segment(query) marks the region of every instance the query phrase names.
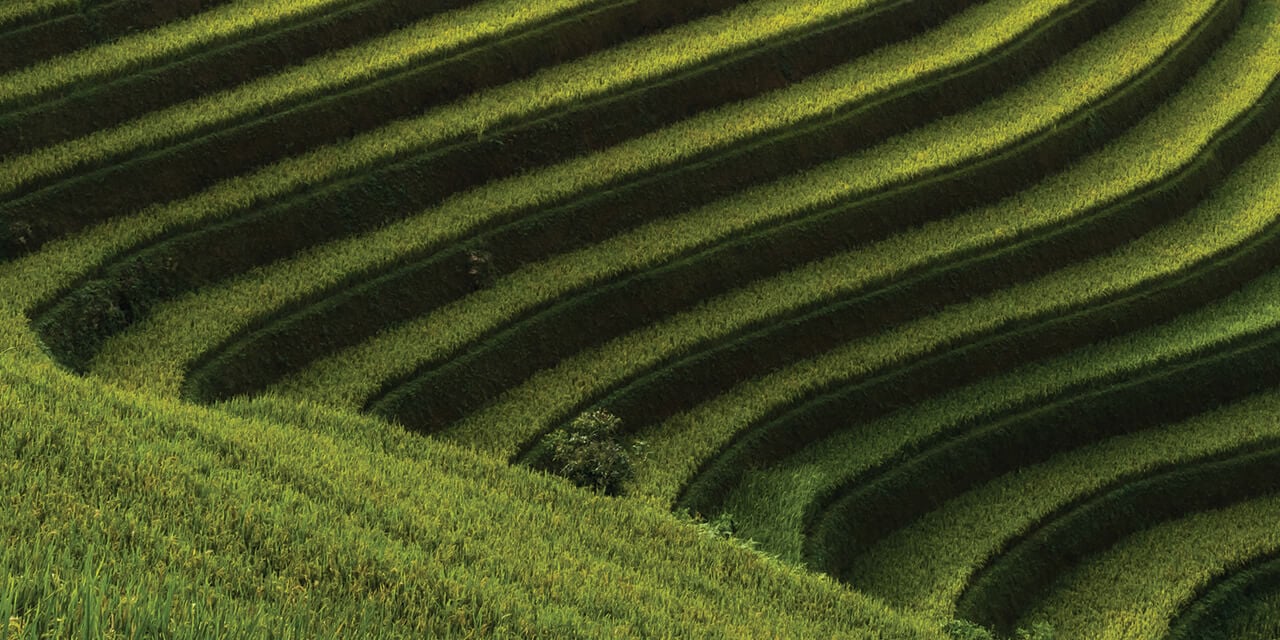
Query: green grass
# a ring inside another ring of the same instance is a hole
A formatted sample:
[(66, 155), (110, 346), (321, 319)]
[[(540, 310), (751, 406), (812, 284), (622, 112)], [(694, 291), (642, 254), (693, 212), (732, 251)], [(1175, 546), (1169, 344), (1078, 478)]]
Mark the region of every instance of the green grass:
[[(1239, 578), (1244, 580), (1241, 590), (1230, 595), (1236, 599), (1225, 606), (1210, 612), (1211, 618), (1207, 620), (1199, 620), (1195, 627), (1190, 628), (1191, 635), (1179, 635), (1176, 631), (1188, 631), (1178, 627), (1177, 620), (1173, 625), (1175, 632), (1170, 638), (1198, 638), (1202, 640), (1273, 640), (1280, 636), (1280, 589), (1275, 588), (1274, 579), (1277, 562), (1273, 560), (1265, 565), (1265, 569), (1269, 574), (1265, 580), (1268, 584), (1259, 585), (1248, 582), (1248, 571), (1230, 576), (1229, 581), (1234, 582)], [(1202, 601), (1197, 600), (1196, 607)]]
[[(171, 637), (242, 637), (270, 630), (284, 637), (332, 636), (338, 628), (351, 636), (426, 636), (595, 637), (626, 635), (653, 637), (828, 637), (864, 633), (895, 637), (937, 637), (926, 626), (903, 620), (881, 605), (822, 579), (711, 538), (659, 511), (583, 493), (560, 480), (523, 471), (446, 444), (413, 438), (385, 423), (286, 402), (262, 401), (228, 406), (226, 413), (118, 390), (66, 375), (28, 346), (0, 353), (0, 400), (7, 426), (0, 436), (0, 486), (13, 514), (0, 528), (8, 542), (0, 560), (6, 571), (0, 611), (29, 637), (51, 633), (60, 637), (148, 627)], [(22, 332), (20, 320), (5, 310), (4, 332)]]
[[(1190, 464), (1260, 442), (1280, 442), (1280, 394), (1265, 393), (1189, 421), (1119, 437), (1059, 455), (1045, 463), (1028, 466), (964, 494), (857, 555), (848, 573), (854, 586), (896, 604), (944, 618), (955, 616), (954, 605), (976, 571), (996, 556), (1009, 543), (1074, 501), (1097, 492), (1115, 483), (1173, 465)], [(919, 549), (931, 549), (931, 554), (921, 555)]]
[[(557, 0), (541, 3), (494, 0), (444, 14), (361, 45), (341, 50), (253, 82), (159, 112), (109, 130), (19, 156), (1, 165), (6, 180), (0, 183), (0, 192), (12, 192), (26, 183), (59, 175), (74, 166), (175, 140), (198, 131), (310, 95), (317, 95), (410, 66), (419, 60), (453, 50), (469, 43), (480, 43), (559, 15), (620, 4), (635, 0)], [(465, 98), (459, 118), (441, 114), (438, 120), (427, 119), (403, 130), (409, 144), (428, 145), (464, 132), (477, 136), (488, 128), (552, 109), (563, 108), (689, 67), (784, 34), (810, 28), (869, 7), (873, 0), (831, 0), (815, 5), (800, 6), (778, 0), (756, 0), (721, 14), (601, 51), (585, 60), (559, 65), (530, 79), (496, 91), (496, 95), (479, 94)], [(444, 125), (446, 130), (413, 132), (418, 128), (433, 129)], [(480, 113), (464, 113), (467, 106)]]
[[(643, 152), (657, 153), (679, 142), (697, 144), (707, 135), (726, 135), (725, 126), (744, 126), (744, 110), (779, 111), (815, 86), (832, 93), (856, 70), (883, 63), (876, 58), (856, 63), (784, 91), (682, 123), (611, 150), (562, 165), (484, 187), (447, 201), (441, 208), (369, 236), (318, 249), (303, 258), (272, 267), (265, 278), (256, 275), (163, 305), (153, 316), (108, 343), (92, 367), (102, 375), (128, 381), (136, 371), (151, 389), (178, 389), (185, 364), (244, 324), (247, 309), (261, 309), (260, 314), (341, 279), (343, 274), (392, 263), (406, 253), (458, 237), (476, 225), (474, 211), (495, 212), (552, 198), (550, 191), (583, 189), (582, 181), (597, 180), (612, 167), (627, 169), (648, 164), (635, 158)], [(1063, 87), (1073, 87), (1074, 63), (1111, 63), (1116, 84), (1139, 70), (1178, 36), (1187, 23), (1173, 26), (1156, 18), (1167, 7), (1157, 2), (1100, 41), (1064, 59), (1064, 63), (1017, 92), (1015, 96), (969, 116), (950, 120), (906, 140), (899, 139), (840, 164), (826, 167), (818, 177), (827, 179), (823, 192), (802, 183), (813, 175), (773, 189), (774, 203), (807, 189), (805, 204), (820, 203), (901, 180), (975, 156), (1044, 127), (1106, 91), (1107, 85), (1093, 86), (1091, 95), (1063, 94)], [(982, 124), (991, 137), (979, 137), (948, 153), (936, 145), (963, 130), (972, 130)], [(1140, 53), (1127, 40), (1150, 29), (1160, 34)], [(958, 37), (970, 23), (963, 17), (948, 25), (947, 38)], [(1008, 118), (1028, 103), (1043, 106), (1044, 112), (1018, 114), (1024, 119), (1013, 123)], [(1194, 22), (1208, 3), (1191, 9), (1183, 6), (1187, 22)], [(848, 178), (851, 166), (859, 167), (856, 186)], [(208, 326), (190, 327), (191, 317), (209, 321)], [(741, 202), (716, 209), (721, 213), (742, 206)], [(139, 351), (134, 346), (149, 343), (155, 350)], [(1129, 58), (1114, 55), (1118, 49), (1134, 56)], [(1012, 5), (992, 4), (982, 8), (1008, 8)], [(927, 148), (939, 155), (920, 155)], [(761, 198), (758, 190), (745, 197)], [(1104, 74), (1095, 64), (1091, 72)], [(1045, 92), (1062, 102), (1046, 99)], [(715, 214), (702, 212), (704, 220)]]
[[(669, 500), (700, 460), (716, 451), (744, 425), (799, 398), (807, 390), (835, 383), (927, 350), (958, 335), (1004, 324), (1011, 319), (1062, 310), (1163, 274), (1174, 273), (1216, 252), (1261, 232), (1276, 216), (1263, 203), (1267, 192), (1278, 187), (1266, 177), (1280, 159), (1280, 143), (1272, 143), (1264, 157), (1245, 166), (1214, 202), (1122, 251), (994, 295), (844, 347), (747, 384), (695, 410), (678, 416), (650, 434), (657, 462), (642, 471), (638, 487)], [(596, 396), (654, 364), (757, 319), (764, 319), (788, 309), (856, 290), (888, 269), (895, 271), (910, 264), (908, 256), (933, 253), (942, 239), (967, 237), (953, 228), (937, 235), (910, 234), (803, 268), (774, 279), (759, 282), (598, 348), (579, 354), (512, 391), (495, 404), (472, 415), (448, 431), (448, 436), (505, 455), (513, 454), (529, 439), (552, 425), (586, 397)]]
[(1245, 611), (1237, 614), (1226, 627), (1223, 637), (1238, 640), (1273, 640), (1280, 636), (1280, 591), (1273, 591), (1255, 603)]
[[(761, 181), (785, 174), (787, 164), (806, 167), (882, 138), (890, 132), (866, 131), (863, 126), (905, 129), (909, 124), (926, 119), (921, 113), (898, 125), (874, 124), (876, 120), (893, 119), (891, 105), (926, 100), (926, 96), (943, 94), (943, 86), (953, 90), (950, 95), (973, 93), (964, 81), (976, 76), (987, 79), (972, 84), (991, 82), (1011, 84), (1031, 73), (1013, 52), (1051, 48), (1054, 40), (1082, 40), (1089, 35), (1088, 18), (1097, 22), (1127, 6), (1094, 2), (1018, 40), (1016, 47), (1002, 52), (1000, 59), (965, 68), (923, 87), (912, 87), (858, 109), (858, 113), (822, 119), (794, 133), (781, 131), (765, 140), (756, 140), (744, 148), (716, 149), (714, 158), (693, 162), (686, 158), (654, 175), (641, 174), (620, 177), (611, 185), (592, 184), (590, 192), (573, 194), (575, 199), (549, 210), (540, 210), (535, 202), (527, 212), (500, 211), (498, 215), (516, 219), (495, 229), (483, 230), (466, 242), (490, 244), (506, 267), (597, 241), (650, 218), (713, 199), (704, 188), (708, 182), (719, 184), (721, 194), (750, 183), (742, 174)], [(473, 174), (488, 171), (482, 162), (475, 161), (473, 148), (505, 167), (520, 163), (521, 154), (529, 153), (539, 163), (548, 161), (547, 155), (566, 156), (565, 152), (545, 149), (573, 144), (574, 134), (562, 135), (560, 131), (576, 131), (580, 123), (611, 116), (606, 104), (587, 108), (594, 116), (576, 119), (566, 114), (532, 127), (529, 131), (511, 133), (500, 150), (490, 142), (468, 145), (425, 162), (412, 163), (413, 171), (424, 176), (409, 183), (449, 183), (452, 178), (468, 185), (481, 181)], [(462, 258), (463, 246), (456, 245), (402, 270), (397, 263), (389, 268), (397, 271), (377, 284), (376, 297), (391, 295), (404, 300), (403, 291), (429, 289), (428, 295), (415, 295), (411, 304), (393, 308), (377, 305), (378, 311), (364, 314), (385, 316), (359, 321), (332, 319), (348, 326), (361, 326), (359, 331), (343, 336), (341, 345), (326, 345), (330, 349), (351, 344), (370, 335), (362, 329), (403, 321), (461, 293), (448, 265)], [(670, 90), (674, 87), (700, 94), (696, 101), (706, 102), (706, 97), (724, 89), (740, 94), (728, 68), (708, 79), (712, 69), (684, 75), (676, 82), (629, 102), (616, 105), (618, 119), (665, 120), (679, 118), (681, 110), (666, 103), (682, 99)], [(264, 353), (241, 342), (232, 349), (238, 352), (217, 354), (212, 366), (203, 365), (192, 385), (197, 397), (219, 397), (256, 390), (285, 372), (283, 360), (264, 367), (247, 364), (241, 370), (257, 372), (248, 377), (226, 376), (207, 370), (219, 368), (223, 360), (234, 360), (246, 353)], [(308, 223), (320, 219), (330, 226), (325, 238), (352, 230), (336, 223), (342, 211), (372, 207), (382, 212), (379, 219), (397, 217), (444, 194), (444, 190), (428, 186), (423, 193), (398, 198), (392, 206), (382, 202), (350, 202), (363, 199), (353, 185), (335, 193), (346, 205), (320, 200), (314, 203), (322, 209), (322, 214), (309, 216)], [(270, 216), (259, 216), (241, 221), (240, 234), (275, 233), (287, 226), (274, 216), (305, 217), (305, 205), (297, 203), (280, 207)], [(265, 257), (246, 251), (237, 252), (233, 264), (219, 263), (215, 269), (193, 268), (197, 279), (223, 278), (267, 261)], [(1234, 16), (1231, 11), (1219, 11), (1208, 36), (1199, 34), (1195, 47), (1184, 47), (1177, 57), (1196, 58), (1186, 50), (1202, 52), (1226, 32)], [(294, 331), (296, 347), (282, 346), (277, 349), (303, 361), (316, 357), (326, 340), (308, 338)], [(195, 233), (148, 253), (145, 259), (154, 264), (162, 263), (161, 254), (179, 255), (178, 243), (199, 251), (203, 240)], [(212, 232), (202, 239), (233, 250), (236, 234), (228, 229)], [(639, 127), (626, 125), (612, 129), (607, 141), (621, 140), (625, 135), (637, 135), (655, 124), (649, 121)], [(813, 50), (816, 39), (841, 47), (827, 31), (785, 46)], [(745, 66), (747, 75), (762, 63), (766, 68), (759, 72), (768, 74), (768, 56), (760, 55), (729, 65), (733, 69)], [(313, 234), (304, 242), (280, 246), (269, 257), (277, 259), (320, 240)], [(80, 345), (73, 355), (59, 355), (66, 361), (83, 368), (84, 355), (97, 349), (96, 345)], [(867, 27), (864, 21), (854, 21), (831, 29), (831, 33), (845, 33)], [(1163, 90), (1146, 86), (1133, 92), (1153, 99)], [(357, 296), (346, 296), (345, 307), (349, 309), (351, 300), (370, 300), (368, 286)], [(1164, 89), (1175, 84), (1167, 75), (1181, 76), (1181, 72), (1163, 74), (1158, 84)], [(441, 287), (426, 273), (433, 271), (449, 285)], [(966, 104), (977, 101), (978, 95), (950, 99)], [(76, 305), (65, 304), (51, 316), (64, 315)], [(462, 162), (470, 171), (451, 168), (450, 158)], [(192, 287), (184, 281), (171, 288), (181, 291)], [(651, 115), (642, 105), (649, 103), (660, 113)], [(367, 273), (348, 276), (349, 281), (372, 276)], [(597, 139), (587, 146), (594, 148), (607, 140)], [(805, 55), (800, 65), (814, 63)], [(700, 76), (712, 82), (692, 82)], [(405, 256), (406, 263), (421, 257)], [(110, 276), (102, 281), (112, 287)], [(1166, 69), (1182, 66), (1166, 63)], [(1058, 46), (1065, 49), (1067, 42), (1058, 42)], [(371, 221), (360, 229), (375, 226)], [(653, 99), (666, 95), (667, 101)], [(407, 278), (416, 281), (411, 284), (403, 282)], [(282, 243), (290, 237), (283, 233)], [(1006, 77), (995, 81), (999, 73)], [(118, 277), (118, 268), (111, 273)]]
[[(1152, 526), (1274, 494), (1280, 489), (1274, 470), (1280, 462), (1280, 451), (1275, 440), (1195, 463), (1174, 466), (1089, 497), (1048, 521), (1004, 552), (993, 565), (983, 571), (973, 587), (967, 591), (958, 608), (964, 617), (992, 623), (997, 630), (1012, 631), (1024, 613), (1035, 609), (1035, 603), (1052, 594), (1054, 579), (1073, 572), (1089, 557), (1105, 553)], [(1204, 589), (1220, 582), (1225, 573), (1197, 586), (1190, 598), (1177, 608), (1185, 609)], [(1276, 554), (1267, 552), (1229, 570), (1235, 574)], [(1175, 561), (1178, 549), (1171, 549), (1163, 561)]]
[(1272, 554), (1280, 550), (1280, 530), (1274, 526), (1280, 511), (1280, 498), (1271, 496), (1157, 525), (1132, 536), (1113, 548), (1086, 560), (1080, 567), (1061, 578), (1052, 594), (1024, 616), (1027, 620), (1048, 620), (1062, 637), (1107, 640), (1122, 638), (1133, 640), (1164, 638), (1170, 621), (1202, 585), (1259, 555)]
[[(1214, 93), (1223, 86), (1263, 88), (1266, 75), (1260, 74), (1251, 81), (1234, 84), (1230, 81), (1217, 85), (1222, 79), (1214, 74), (1232, 62), (1231, 55), (1223, 55), (1211, 69), (1200, 76), (1201, 84), (1188, 94), (1205, 103), (1195, 104), (1189, 97), (1186, 102), (1178, 101), (1178, 108), (1166, 111), (1140, 127), (1141, 135), (1124, 137), (1106, 153), (1090, 159), (1075, 172), (1055, 178), (1046, 190), (1038, 188), (997, 208), (998, 213), (981, 222), (986, 228), (974, 226), (941, 230), (934, 237), (941, 252), (930, 262), (902, 265), (905, 273), (919, 272), (925, 266), (946, 265), (948, 260), (957, 261), (956, 256), (969, 256), (980, 250), (994, 253), (1006, 260), (1019, 252), (1026, 253), (1037, 250), (1035, 243), (1043, 241), (1049, 230), (1064, 233), (1062, 227), (1074, 217), (1084, 218), (1088, 213), (1092, 225), (1101, 217), (1144, 219), (1151, 216), (1144, 210), (1158, 207), (1175, 210), (1194, 201), (1195, 196), (1189, 194), (1155, 205), (1127, 202), (1113, 210), (1095, 212), (1110, 198), (1123, 199), (1124, 189), (1138, 190), (1167, 179), (1174, 184), (1160, 186), (1161, 190), (1183, 191), (1187, 187), (1179, 181), (1193, 183), (1197, 180), (1179, 172), (1176, 182), (1169, 176), (1156, 177), (1144, 173), (1128, 176), (1139, 181), (1131, 184), (1116, 181), (1115, 167), (1137, 158), (1143, 159), (1135, 164), (1157, 171), (1166, 168), (1174, 174), (1174, 167), (1187, 159), (1192, 151), (1200, 150), (1201, 160), (1214, 158), (1216, 151), (1212, 148), (1206, 149), (1208, 131), (1194, 128), (1207, 126), (1221, 115), (1223, 124), (1239, 115), (1232, 110), (1248, 107), (1248, 100), (1237, 103), (1238, 94), (1211, 106), (1210, 102), (1224, 98)], [(819, 180), (812, 180), (812, 174), (782, 184), (780, 188), (762, 191), (765, 197), (733, 199), (685, 217), (643, 228), (640, 233), (624, 236), (562, 260), (555, 260), (525, 272), (532, 274), (547, 266), (542, 278), (558, 286), (577, 284), (564, 275), (575, 272), (569, 260), (593, 259), (605, 265), (610, 253), (613, 260), (634, 260), (636, 252), (644, 259), (648, 253), (663, 257), (672, 256), (679, 259), (676, 264), (650, 279), (648, 285), (663, 277), (653, 289), (659, 291), (669, 287), (679, 296), (687, 296), (688, 280), (716, 278), (710, 271), (729, 269), (743, 280), (771, 272), (758, 265), (752, 264), (753, 260), (775, 261), (785, 254), (792, 264), (803, 262), (795, 256), (824, 255), (805, 245), (797, 236), (814, 235), (823, 231), (844, 234), (859, 224), (859, 200), (855, 189), (851, 204), (841, 204), (833, 211), (814, 212), (826, 203), (816, 202), (802, 190), (815, 186), (826, 188), (822, 181), (829, 179), (847, 187), (847, 176), (866, 169), (855, 162), (834, 164), (832, 173), (818, 172)], [(384, 380), (394, 380), (409, 371), (406, 355), (425, 354), (418, 362), (440, 362), (449, 358), (446, 354), (450, 344), (439, 350), (436, 342), (420, 340), (422, 334), (447, 335), (466, 325), (469, 318), (482, 317), (474, 306), (449, 309), (468, 308), (467, 314), (436, 324), (434, 317), (410, 324), (406, 328), (390, 331), (383, 337), (364, 347), (348, 351), (328, 361), (332, 366), (320, 365), (324, 370), (320, 376), (312, 376), (303, 383), (316, 390), (328, 386), (330, 376), (339, 383), (337, 399), (347, 400), (347, 389), (364, 398)], [(477, 360), (475, 349), (467, 354), (467, 364), (459, 366), (457, 361), (450, 361), (442, 371), (427, 369), (427, 373), (393, 390), (392, 394), (398, 398), (377, 399), (377, 409), (404, 420), (410, 426), (432, 428), (438, 423), (425, 424), (426, 409), (419, 409), (410, 395), (430, 387), (433, 408), (453, 401), (438, 399), (453, 386), (464, 386), (466, 382), (453, 383), (448, 377), (462, 371), (467, 380), (487, 380), (492, 388), (494, 379), (504, 379), (507, 358), (497, 355), (504, 351), (509, 354), (547, 351), (550, 343), (563, 354), (581, 347), (580, 333), (572, 337), (537, 333), (521, 334), (522, 326), (495, 337), (486, 335), (477, 349), (484, 350), (497, 343), (493, 350)], [(661, 293), (646, 292), (647, 299), (629, 300), (617, 295), (618, 285), (610, 283), (614, 289), (591, 300), (562, 303), (554, 311), (559, 322), (581, 322), (588, 326), (584, 332), (591, 334), (592, 318), (597, 315), (647, 313), (657, 315), (655, 306), (663, 304)], [(712, 268), (687, 268), (695, 258), (686, 257), (690, 250), (711, 244), (751, 225), (783, 221), (795, 211), (802, 212), (809, 219), (774, 233), (769, 230), (735, 243), (729, 248), (717, 246), (706, 261), (718, 266)], [(501, 294), (502, 301), (513, 300), (542, 288), (529, 278), (515, 290)], [(731, 317), (740, 319), (744, 328), (760, 318), (753, 312), (734, 312)], [(755, 367), (777, 366), (778, 356), (756, 359)], [(1258, 44), (1245, 37), (1232, 52), (1247, 51)], [(1106, 177), (1105, 187), (1090, 183), (1090, 171)], [(524, 323), (546, 327), (549, 313)], [(1260, 110), (1273, 114), (1260, 120), (1274, 119), (1274, 94), (1268, 98), (1269, 107)], [(785, 329), (792, 320), (784, 314), (770, 331), (781, 326)], [(355, 364), (349, 376), (344, 373), (340, 358)], [(715, 262), (715, 251), (723, 251), (734, 259)], [(883, 279), (874, 285), (883, 287), (888, 279), (892, 291), (892, 275), (882, 273)], [(1046, 258), (1035, 265), (1039, 268), (1052, 266), (1054, 258)], [(721, 368), (738, 374), (742, 365), (726, 365)], [(1192, 162), (1196, 169), (1186, 169), (1192, 175), (1203, 174), (1202, 167)], [(972, 271), (982, 271), (971, 267), (970, 260), (959, 265)], [(749, 346), (738, 351), (759, 353), (759, 349)], [(764, 350), (771, 352), (786, 348), (771, 345)], [(1229, 138), (1240, 134), (1233, 123)], [(1067, 195), (1051, 190), (1067, 186)], [(859, 315), (842, 312), (841, 317), (847, 319)], [(776, 236), (784, 237), (780, 243), (770, 242)], [(733, 281), (720, 277), (727, 288)], [(409, 409), (402, 411), (397, 408), (397, 401)], [(738, 222), (744, 215), (748, 216), (746, 225)], [(1175, 140), (1179, 134), (1187, 134), (1187, 139)], [(726, 223), (737, 225), (724, 232)], [(745, 343), (732, 343), (729, 348), (738, 347)], [(686, 382), (683, 370), (677, 377)], [(1231, 144), (1224, 141), (1216, 141), (1214, 145)], [(1016, 239), (1022, 243), (1007, 247)], [(997, 227), (994, 236), (990, 233), (991, 227)], [(380, 363), (387, 363), (385, 368), (377, 369)], [(818, 243), (819, 249), (831, 243)], [(749, 196), (757, 196), (762, 194), (758, 190)], [(485, 391), (471, 394), (481, 397)], [(1194, 113), (1195, 117), (1187, 118), (1187, 113)], [(1181, 115), (1176, 115), (1179, 108), (1184, 110)], [(602, 339), (592, 334), (591, 340)], [(705, 361), (715, 356), (700, 357)], [(1182, 128), (1192, 122), (1191, 129)], [(1079, 242), (1076, 235), (1070, 242)], [(757, 334), (754, 339), (764, 340)], [(707, 235), (720, 234), (707, 239)], [(1142, 180), (1152, 181), (1143, 185)]]
[[(589, 248), (533, 265), (497, 282), (495, 286), (422, 319), (391, 330), (359, 346), (338, 352), (279, 384), (277, 390), (358, 409), (383, 383), (412, 373), (416, 365), (436, 361), (463, 345), (471, 344), (542, 304), (577, 294), (621, 274), (652, 269), (738, 233), (795, 216), (848, 194), (833, 194), (834, 183), (860, 168), (853, 162), (838, 163), (798, 179), (783, 182), (676, 217), (658, 221)], [(965, 237), (949, 250), (957, 252), (997, 242), (1003, 237), (1029, 235), (1133, 189), (1182, 164), (1205, 144), (1214, 127), (1230, 120), (1241, 106), (1249, 103), (1266, 66), (1237, 63), (1235, 53), (1260, 50), (1259, 43), (1243, 37), (1216, 58), (1187, 90), (1098, 154), (1039, 188), (1021, 194), (1000, 211), (1009, 216), (1005, 221), (992, 216), (983, 234), (975, 221), (961, 233), (955, 224), (943, 225), (932, 238)], [(1117, 167), (1128, 161), (1147, 170), (1095, 189), (1088, 181), (1089, 176), (1115, 177)], [(1248, 68), (1260, 73), (1252, 82), (1230, 82), (1230, 71)], [(1243, 93), (1224, 99), (1222, 87), (1231, 86)], [(1066, 185), (1085, 184), (1068, 200)]]
[[(1101, 0), (991, 0), (949, 17), (878, 0), (748, 1), (705, 21), (652, 15), (646, 0), (487, 1), (425, 19), (400, 0), (233, 0), (189, 18), (0, 77), (0, 110), (54, 96), (111, 102), (156, 68), (168, 74), (245, 45), (297, 43), (334, 25), (334, 38), (372, 35), (333, 16), (382, 19), (402, 9), (408, 27), (118, 126), (0, 162), (0, 193), (28, 193), (0, 205), (5, 243), (22, 237), (22, 221), (50, 224), (28, 255), (0, 257), (0, 615), (6, 638), (96, 637), (939, 638), (944, 619), (1055, 624), (1060, 638), (1157, 638), (1217, 586), (1280, 556), (1280, 496), (1267, 497), (1280, 447), (1280, 368), (1280, 208), (1280, 1), (1258, 0)], [(600, 52), (571, 61), (330, 145), (328, 128), (272, 155), (206, 177), (210, 188), (144, 184), (148, 167), (244, 139), (279, 115), (300, 127), (346, 105), (373, 106), (358, 132), (389, 116), (371, 97), (424, 80), (428, 64), (474, 45), (501, 59), (501, 39), (534, 25), (583, 35), (594, 10), (636, 6), (600, 19), (619, 34), (572, 45)], [(367, 290), (445, 300), (435, 310), (313, 364), (261, 396), (199, 406), (178, 397), (244, 350), (306, 342), (289, 324), (313, 317), (335, 332), (360, 311), (330, 311)], [(616, 404), (649, 444), (628, 498), (604, 498), (512, 461), (578, 410)], [(603, 319), (613, 286), (632, 283), (659, 307), (641, 321), (583, 332), (546, 350), (559, 365), (501, 379), (502, 396), (430, 438), (354, 409), (398, 412), (400, 400), (480, 405), (494, 370), (555, 321)], [(513, 256), (493, 285), (459, 298), (446, 283), (413, 293), (384, 284), (491, 240)], [(921, 20), (919, 36), (852, 59), (810, 47), (818, 30), (879, 8)], [(77, 326), (58, 306), (99, 288), (158, 288), (119, 328), (93, 333), (109, 309)], [(636, 112), (678, 87), (703, 88), (689, 104), (723, 104), (669, 125), (681, 110), (591, 139), (594, 118)], [(1227, 612), (1235, 636), (1275, 634), (1275, 589), (1254, 605)], [(0, 30), (64, 9), (94, 12), (104, 5), (27, 0), (0, 4)], [(716, 504), (735, 514), (736, 540), (669, 513), (674, 504)], [(738, 86), (729, 71), (778, 54), (780, 91)], [(130, 281), (130, 268), (204, 248), (172, 291), (163, 273)], [(500, 139), (513, 160), (461, 187), (449, 182)], [(89, 376), (65, 370), (59, 322), (66, 335), (91, 335)], [(965, 93), (936, 121), (923, 106), (892, 124), (889, 105), (933, 102), (945, 86)], [(290, 247), (265, 256), (231, 245), (249, 228)], [(632, 19), (683, 25), (616, 45)], [(340, 228), (342, 205), (388, 205)], [(853, 574), (867, 594), (796, 564)], [(847, 240), (802, 245), (804, 235), (848, 228)], [(1034, 274), (980, 271), (1038, 259)], [(386, 184), (379, 179), (434, 176), (443, 184)], [(683, 274), (697, 277), (698, 295), (675, 296)], [(784, 67), (792, 53), (806, 58), (796, 83)], [(974, 465), (926, 473), (965, 452)], [(704, 178), (715, 196), (680, 191)], [(533, 149), (541, 131), (564, 148)], [(829, 335), (800, 335), (827, 320)]]

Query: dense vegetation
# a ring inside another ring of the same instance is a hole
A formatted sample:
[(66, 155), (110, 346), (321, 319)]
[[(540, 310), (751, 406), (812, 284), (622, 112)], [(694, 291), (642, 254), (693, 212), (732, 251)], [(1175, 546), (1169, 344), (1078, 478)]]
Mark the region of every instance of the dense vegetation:
[(1278, 0), (240, 0), (25, 0), (0, 7), (0, 489), (9, 517), (0, 522), (0, 615), (9, 637), (844, 637), (1269, 638), (1280, 630), (1280, 4)]

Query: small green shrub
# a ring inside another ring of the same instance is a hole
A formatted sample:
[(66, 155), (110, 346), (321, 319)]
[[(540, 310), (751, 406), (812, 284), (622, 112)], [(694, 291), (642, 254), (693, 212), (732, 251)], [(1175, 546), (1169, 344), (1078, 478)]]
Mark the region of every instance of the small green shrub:
[(1053, 640), (1055, 635), (1055, 628), (1050, 624), (1042, 621), (1038, 621), (1031, 624), (1030, 630), (1022, 628), (1017, 629), (1016, 634), (1016, 640)]
[(732, 538), (738, 533), (738, 525), (732, 514), (724, 511), (706, 522), (707, 529), (717, 537), (724, 538)]
[(709, 519), (699, 513), (692, 513), (686, 508), (682, 508), (676, 511), (677, 517), (695, 527), (705, 536), (723, 539), (735, 539), (738, 532), (738, 524), (732, 513), (723, 512)]
[(552, 452), (553, 470), (578, 485), (609, 495), (621, 495), (624, 484), (634, 476), (633, 460), (643, 456), (645, 446), (642, 440), (629, 444), (623, 442), (619, 434), (621, 420), (606, 410), (599, 409), (582, 414), (574, 419), (571, 424), (552, 433), (547, 440)]
[(943, 626), (943, 630), (948, 636), (954, 640), (994, 640), (994, 636), (989, 630), (971, 622), (963, 620), (952, 620)]
[[(996, 640), (996, 636), (989, 630), (974, 623), (964, 620), (952, 620), (943, 626), (943, 631), (954, 640)], [(1030, 628), (1018, 628), (1015, 633), (1014, 640), (1053, 640), (1055, 635), (1054, 626), (1044, 622), (1033, 622)]]
[(0, 226), (0, 257), (16, 257), (25, 253), (29, 246), (34, 240), (37, 231), (31, 223), (21, 220), (11, 222), (5, 226)]

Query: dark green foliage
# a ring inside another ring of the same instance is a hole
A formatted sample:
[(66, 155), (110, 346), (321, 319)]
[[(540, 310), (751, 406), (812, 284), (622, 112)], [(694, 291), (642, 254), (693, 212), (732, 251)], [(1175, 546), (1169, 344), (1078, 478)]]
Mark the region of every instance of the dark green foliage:
[(627, 445), (619, 437), (620, 419), (602, 408), (579, 415), (570, 425), (554, 432), (548, 436), (548, 444), (552, 451), (552, 467), (554, 472), (567, 478), (576, 484), (609, 495), (621, 495), (624, 484), (634, 476), (633, 459), (643, 456), (644, 443), (639, 441)]
[(64, 303), (69, 312), (57, 323), (40, 323), (41, 338), (52, 356), (66, 367), (79, 372), (86, 371), (94, 353), (99, 347), (104, 338), (117, 332), (127, 325), (127, 318), (118, 292), (108, 283), (94, 282), (74, 292)]
[(5, 225), (0, 227), (0, 258), (14, 257), (24, 254), (36, 233), (36, 229), (30, 222), (23, 220), (14, 220)]
[(993, 640), (994, 637), (990, 631), (976, 624), (963, 620), (952, 620), (943, 626), (943, 631), (955, 640)]
[(107, 277), (90, 280), (63, 299), (48, 313), (42, 315), (34, 323), (51, 355), (64, 365), (76, 371), (86, 372), (91, 361), (106, 340), (124, 330), (138, 319), (145, 316), (156, 303), (169, 295), (168, 283), (180, 270), (178, 259), (173, 255), (162, 255), (153, 260), (133, 259), (122, 264)]
[[(739, 526), (733, 514), (728, 512), (723, 512), (709, 519), (698, 513), (692, 513), (685, 509), (680, 509), (675, 512), (680, 518), (696, 527), (706, 535), (722, 539), (734, 539), (739, 530)], [(754, 548), (754, 541), (746, 540), (747, 545)]]
[[(955, 640), (996, 640), (996, 636), (989, 630), (966, 620), (952, 620), (943, 626), (943, 631)], [(1052, 625), (1044, 622), (1035, 622), (1028, 628), (1018, 628), (1013, 640), (1054, 640), (1055, 631)]]
[(1051, 624), (1041, 621), (1032, 623), (1030, 629), (1019, 628), (1016, 632), (1015, 640), (1053, 640), (1055, 635), (1055, 629)]
[(731, 513), (724, 512), (707, 521), (706, 524), (707, 529), (718, 537), (727, 539), (735, 536), (739, 528), (736, 521)]

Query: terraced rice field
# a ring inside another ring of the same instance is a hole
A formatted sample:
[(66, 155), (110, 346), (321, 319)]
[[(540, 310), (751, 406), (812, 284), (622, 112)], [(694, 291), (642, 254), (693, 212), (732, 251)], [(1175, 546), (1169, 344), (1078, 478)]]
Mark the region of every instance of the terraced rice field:
[[(0, 455), (0, 484), (12, 507), (0, 610), (12, 638), (107, 634), (175, 636), (941, 637), (948, 621), (966, 619), (1004, 636), (1047, 622), (1060, 638), (1275, 638), (1280, 631), (1280, 23), (1280, 0), (219, 0), (25, 0), (0, 6)], [(622, 498), (595, 497), (551, 475), (547, 434), (600, 407), (647, 447)], [(709, 537), (670, 512), (732, 518), (737, 543)]]

